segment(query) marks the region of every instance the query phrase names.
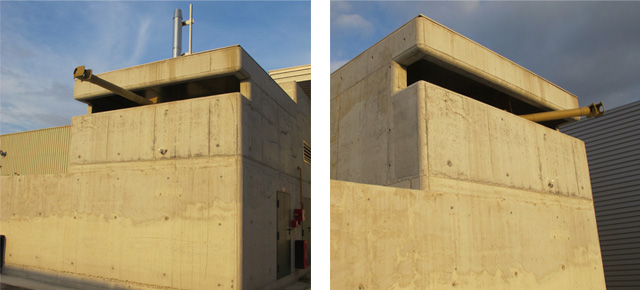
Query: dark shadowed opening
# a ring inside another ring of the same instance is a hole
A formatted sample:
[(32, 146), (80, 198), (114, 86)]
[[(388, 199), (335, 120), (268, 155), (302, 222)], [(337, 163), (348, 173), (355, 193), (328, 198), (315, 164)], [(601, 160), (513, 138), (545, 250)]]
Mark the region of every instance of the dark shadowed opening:
[[(157, 100), (157, 103), (161, 103), (215, 95), (236, 92), (240, 92), (240, 80), (234, 75), (197, 80), (193, 80), (186, 82), (155, 86), (153, 86), (138, 90), (132, 90), (132, 92), (148, 99), (153, 100)], [(92, 108), (92, 112), (95, 113), (133, 107), (140, 106), (138, 104), (115, 94), (107, 94), (88, 101)]]
[[(452, 69), (448, 69), (433, 62), (422, 59), (412, 64), (407, 67), (407, 84), (408, 86), (418, 81), (423, 80), (471, 98), (500, 109), (519, 115), (543, 112), (544, 110), (527, 103), (498, 90), (457, 72)], [(543, 125), (554, 129), (558, 124), (566, 123), (565, 119), (556, 121), (551, 121), (540, 123)]]

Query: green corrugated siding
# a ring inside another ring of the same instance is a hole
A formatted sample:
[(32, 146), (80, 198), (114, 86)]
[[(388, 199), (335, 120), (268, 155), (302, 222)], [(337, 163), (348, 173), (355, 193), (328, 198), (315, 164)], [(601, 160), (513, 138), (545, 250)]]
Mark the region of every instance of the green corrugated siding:
[(70, 135), (70, 126), (57, 127), (31, 131), (9, 134), (0, 136), (0, 150), (7, 153), (5, 157), (0, 156), (0, 175), (26, 175), (55, 174), (66, 173), (68, 164), (69, 143)]

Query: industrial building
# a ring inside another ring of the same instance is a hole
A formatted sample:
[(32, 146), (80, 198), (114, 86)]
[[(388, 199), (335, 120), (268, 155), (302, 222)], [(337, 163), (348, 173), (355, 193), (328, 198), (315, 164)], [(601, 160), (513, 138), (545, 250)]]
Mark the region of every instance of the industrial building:
[(423, 15), (419, 15), (332, 73), (331, 80), (331, 288), (340, 289), (606, 289), (584, 142), (555, 130), (559, 125), (577, 120), (579, 116), (571, 114), (536, 123), (521, 116), (546, 112), (556, 112), (579, 108), (576, 96), (509, 60)]
[(580, 139), (585, 142), (589, 164), (596, 218), (601, 248), (606, 285), (608, 290), (623, 289), (640, 289), (640, 215), (637, 210), (640, 205), (640, 152), (640, 101), (637, 101), (608, 111), (602, 118), (585, 120), (561, 127), (562, 132)]
[[(1, 232), (6, 238), (4, 273), (80, 289), (275, 289), (310, 272), (310, 143), (310, 65), (267, 72), (240, 46), (231, 46), (97, 74), (83, 67), (75, 70), (74, 98), (88, 105), (88, 114), (74, 117), (70, 126), (31, 131), (0, 136)], [(94, 84), (88, 78), (103, 80), (119, 87), (110, 91)]]

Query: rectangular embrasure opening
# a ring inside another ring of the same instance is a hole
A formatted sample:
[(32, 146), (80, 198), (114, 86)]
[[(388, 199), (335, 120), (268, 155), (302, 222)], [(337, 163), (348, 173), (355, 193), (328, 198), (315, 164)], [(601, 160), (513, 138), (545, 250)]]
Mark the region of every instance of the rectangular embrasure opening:
[[(519, 115), (529, 114), (543, 112), (543, 110), (471, 78), (462, 74), (425, 59), (422, 59), (406, 67), (407, 75), (407, 84), (408, 86), (418, 81), (422, 80), (439, 86), (503, 110)], [(564, 120), (551, 121), (540, 123), (543, 125), (552, 128), (556, 128), (559, 124), (566, 123), (565, 119)]]
[[(191, 80), (187, 82), (169, 84), (149, 87), (137, 90), (133, 90), (132, 92), (150, 100), (155, 103), (162, 103), (188, 99), (229, 93), (240, 92), (240, 80), (234, 75), (196, 80)], [(92, 107), (92, 113), (121, 109), (139, 106), (140, 105), (116, 94), (110, 94), (92, 99), (88, 102)]]

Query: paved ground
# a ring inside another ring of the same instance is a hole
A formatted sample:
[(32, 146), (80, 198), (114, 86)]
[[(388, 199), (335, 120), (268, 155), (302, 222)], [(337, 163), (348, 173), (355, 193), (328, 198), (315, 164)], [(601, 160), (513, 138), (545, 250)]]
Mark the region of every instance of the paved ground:
[(306, 290), (311, 289), (311, 287), (309, 283), (300, 282), (296, 282), (295, 284), (288, 286), (282, 289), (283, 290)]
[(307, 290), (311, 289), (311, 283), (310, 274), (308, 274), (297, 281), (293, 284), (289, 285), (282, 289), (280, 290)]
[(1, 290), (68, 290), (71, 288), (57, 286), (48, 284), (13, 276), (8, 276), (0, 273)]
[(9, 285), (2, 283), (0, 289), (3, 290), (31, 290), (29, 289), (20, 287)]
[[(0, 274), (1, 290), (68, 290), (71, 288), (62, 287), (43, 283), (18, 277), (4, 275)], [(310, 274), (303, 277), (294, 283), (287, 286), (280, 290), (307, 290), (311, 289)]]

